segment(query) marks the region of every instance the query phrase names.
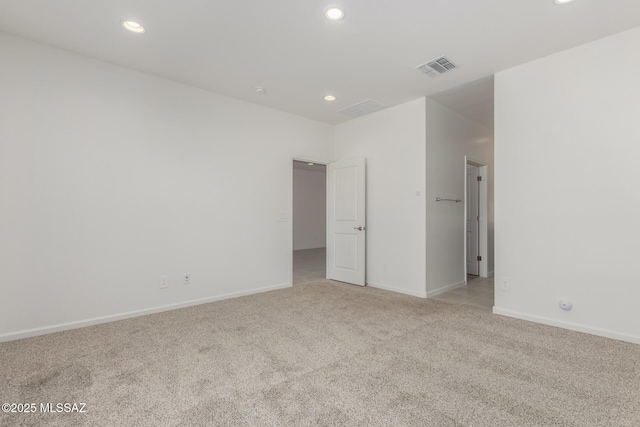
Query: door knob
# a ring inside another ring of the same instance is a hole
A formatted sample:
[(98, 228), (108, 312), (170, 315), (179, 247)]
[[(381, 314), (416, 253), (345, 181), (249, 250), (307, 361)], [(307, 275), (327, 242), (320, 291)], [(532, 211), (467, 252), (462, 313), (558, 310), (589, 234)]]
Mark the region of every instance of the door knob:
[(359, 227), (354, 227), (355, 230), (362, 231), (366, 228), (361, 226)]

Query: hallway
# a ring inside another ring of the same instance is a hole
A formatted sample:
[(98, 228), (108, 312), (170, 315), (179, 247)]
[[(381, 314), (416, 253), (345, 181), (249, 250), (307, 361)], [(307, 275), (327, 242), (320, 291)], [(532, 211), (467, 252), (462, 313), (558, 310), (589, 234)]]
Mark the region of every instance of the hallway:
[(310, 249), (293, 251), (293, 285), (311, 283), (326, 279), (326, 248), (316, 248), (314, 249)]
[[(450, 291), (432, 298), (432, 299), (457, 304), (462, 304), (492, 310), (494, 302), (494, 278), (483, 278), (476, 276), (468, 276), (471, 278), (465, 286)], [(293, 284), (296, 285), (308, 284), (326, 279), (326, 248), (319, 248), (315, 249), (299, 250), (293, 252)]]
[(475, 279), (468, 280), (467, 285), (452, 290), (443, 294), (433, 297), (433, 299), (446, 302), (473, 306), (492, 310), (494, 302), (494, 278), (483, 278), (476, 276), (471, 276)]

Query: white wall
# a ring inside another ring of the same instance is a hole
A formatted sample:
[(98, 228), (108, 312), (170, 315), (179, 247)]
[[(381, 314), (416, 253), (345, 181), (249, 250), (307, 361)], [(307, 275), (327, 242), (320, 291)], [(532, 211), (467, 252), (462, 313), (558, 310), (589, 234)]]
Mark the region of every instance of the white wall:
[[(0, 35), (0, 251), (0, 279), (3, 287), (0, 302), (0, 340), (15, 338), (113, 318), (174, 306), (290, 285), (291, 223), (278, 221), (282, 213), (291, 216), (291, 157), (331, 160), (333, 130), (330, 126), (11, 37)], [(159, 290), (159, 275), (170, 275), (170, 288)], [(182, 286), (179, 275), (192, 273), (192, 285)]]
[(293, 250), (300, 250), (326, 247), (326, 172), (297, 169), (293, 168)]
[(488, 220), (489, 272), (493, 271), (493, 132), (481, 125), (453, 111), (430, 99), (427, 99), (426, 178), (426, 250), (427, 264), (426, 283), (429, 296), (435, 295), (464, 284), (466, 279), (464, 271), (465, 265), (464, 224), (465, 218), (464, 203), (436, 202), (436, 197), (464, 200), (464, 191), (466, 172), (465, 156), (470, 160), (488, 166)]
[(425, 297), (425, 202), (424, 198), (425, 178), (425, 98), (417, 100), (364, 116), (336, 126), (335, 131), (335, 159), (367, 158), (367, 261), (366, 280), (369, 285), (418, 296)]
[[(640, 156), (640, 86), (639, 81), (640, 63), (640, 28), (631, 30), (499, 73), (496, 78), (496, 313), (507, 315), (640, 343), (640, 287), (638, 272), (640, 200), (636, 173)], [(571, 300), (575, 306), (571, 312), (562, 311), (557, 305), (560, 299)], [(501, 291), (502, 278), (511, 278), (511, 292)]]

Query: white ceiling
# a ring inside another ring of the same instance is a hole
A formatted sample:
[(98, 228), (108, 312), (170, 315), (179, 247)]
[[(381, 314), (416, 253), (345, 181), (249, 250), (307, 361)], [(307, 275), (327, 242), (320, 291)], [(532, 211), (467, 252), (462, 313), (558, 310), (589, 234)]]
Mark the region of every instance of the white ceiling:
[[(0, 0), (0, 31), (230, 96), (335, 125), (351, 118), (336, 111), (370, 98), (389, 106), (442, 92), (492, 75), (499, 71), (640, 25), (640, 0), (580, 0), (559, 7), (551, 0), (239, 0), (230, 1), (209, 0)], [(416, 71), (415, 67), (443, 54), (460, 67), (456, 70), (432, 79)], [(125, 32), (119, 24), (122, 19), (137, 20), (147, 27), (147, 33), (141, 36)], [(343, 20), (335, 22), (326, 19), (322, 13), (330, 5), (342, 6), (347, 14)], [(267, 95), (257, 95), (252, 88), (259, 85), (267, 88)], [(324, 101), (323, 96), (329, 92), (338, 98), (333, 102)], [(602, 67), (594, 57), (594, 66)]]

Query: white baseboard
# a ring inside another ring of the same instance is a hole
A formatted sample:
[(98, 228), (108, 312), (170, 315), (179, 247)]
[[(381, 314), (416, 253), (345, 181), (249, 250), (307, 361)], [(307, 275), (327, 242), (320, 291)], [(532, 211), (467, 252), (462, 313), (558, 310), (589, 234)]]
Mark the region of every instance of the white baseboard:
[(462, 287), (466, 285), (466, 281), (467, 280), (451, 284), (438, 288), (434, 290), (427, 291), (427, 298), (431, 298), (441, 294), (445, 293), (454, 289)]
[(367, 286), (375, 288), (394, 292), (423, 298), (427, 298), (427, 292), (418, 292), (392, 286), (379, 284), (370, 282), (367, 282)]
[(494, 306), (493, 309), (493, 313), (496, 314), (519, 319), (561, 328), (589, 334), (637, 344), (640, 344), (640, 336), (636, 336), (588, 326), (569, 322), (564, 322), (539, 316), (531, 315), (515, 311), (498, 308)]
[(494, 271), (490, 271), (488, 274), (488, 278), (490, 278), (494, 277)]
[(254, 294), (292, 287), (291, 283), (287, 283), (226, 294), (161, 306), (94, 318), (42, 327), (7, 333), (0, 335), (0, 342), (5, 342), (42, 335), (63, 331), (91, 326), (121, 320), (188, 307)]

